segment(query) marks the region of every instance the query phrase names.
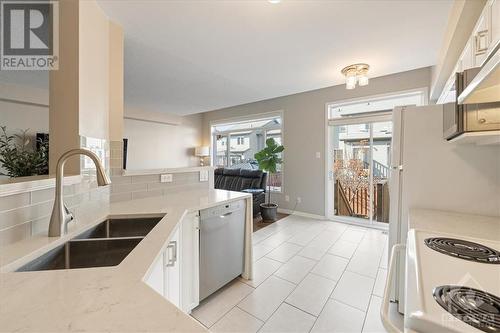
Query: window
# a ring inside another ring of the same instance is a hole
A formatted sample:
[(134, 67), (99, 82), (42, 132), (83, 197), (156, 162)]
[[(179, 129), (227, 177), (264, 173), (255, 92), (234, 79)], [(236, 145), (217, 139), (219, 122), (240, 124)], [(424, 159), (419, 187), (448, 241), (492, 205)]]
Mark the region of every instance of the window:
[(368, 98), (345, 101), (328, 105), (328, 157), (327, 178), (329, 183), (326, 187), (328, 208), (328, 215), (344, 221), (366, 223), (388, 223), (390, 202), (388, 186), (391, 156), (392, 130), (391, 112), (396, 106), (413, 105), (423, 105), (427, 103), (425, 90), (416, 90), (386, 95), (373, 96)]
[[(265, 143), (268, 138), (273, 138), (278, 144), (282, 144), (282, 118), (281, 115), (262, 117), (243, 121), (225, 122), (211, 126), (213, 154), (213, 165), (217, 167), (252, 169), (258, 169), (258, 164), (254, 157), (256, 153), (265, 147)], [(272, 191), (280, 192), (282, 189), (282, 165), (277, 165), (278, 172), (268, 179)]]
[(389, 96), (381, 96), (372, 98), (368, 101), (357, 101), (333, 105), (329, 105), (328, 112), (329, 119), (344, 119), (348, 117), (367, 115), (370, 113), (380, 111), (391, 111), (395, 106), (414, 105), (425, 105), (425, 93), (421, 91), (411, 91), (413, 92), (400, 93)]

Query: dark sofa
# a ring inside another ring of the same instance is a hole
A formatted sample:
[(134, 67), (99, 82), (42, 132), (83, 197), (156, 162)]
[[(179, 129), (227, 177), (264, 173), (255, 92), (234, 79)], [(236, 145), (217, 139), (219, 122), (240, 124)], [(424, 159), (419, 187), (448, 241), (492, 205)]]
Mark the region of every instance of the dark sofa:
[(237, 191), (251, 193), (253, 197), (253, 215), (256, 216), (260, 213), (260, 204), (265, 202), (265, 195), (267, 183), (267, 173), (263, 172), (260, 170), (236, 169), (219, 168), (214, 170), (214, 187), (217, 189), (221, 189), (233, 191)]

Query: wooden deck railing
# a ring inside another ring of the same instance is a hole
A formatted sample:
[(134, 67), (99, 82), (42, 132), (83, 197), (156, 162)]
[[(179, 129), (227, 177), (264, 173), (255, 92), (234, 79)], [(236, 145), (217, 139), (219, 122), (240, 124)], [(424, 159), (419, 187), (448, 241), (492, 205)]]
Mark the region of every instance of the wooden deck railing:
[[(370, 197), (369, 188), (362, 189), (355, 192), (348, 188), (343, 188), (338, 180), (335, 185), (335, 207), (338, 215), (366, 218), (370, 218)], [(374, 184), (373, 195), (373, 219), (379, 222), (388, 222), (389, 206), (389, 202), (387, 181)]]

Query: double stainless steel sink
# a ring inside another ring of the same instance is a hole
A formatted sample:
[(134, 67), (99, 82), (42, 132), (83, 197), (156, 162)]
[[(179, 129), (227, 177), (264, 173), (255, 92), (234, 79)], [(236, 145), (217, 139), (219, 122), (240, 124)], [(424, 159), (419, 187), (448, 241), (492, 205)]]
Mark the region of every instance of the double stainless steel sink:
[(160, 221), (161, 217), (155, 218), (109, 219), (82, 233), (65, 243), (40, 256), (16, 270), (17, 272), (82, 268), (114, 266), (120, 264), (123, 260)]

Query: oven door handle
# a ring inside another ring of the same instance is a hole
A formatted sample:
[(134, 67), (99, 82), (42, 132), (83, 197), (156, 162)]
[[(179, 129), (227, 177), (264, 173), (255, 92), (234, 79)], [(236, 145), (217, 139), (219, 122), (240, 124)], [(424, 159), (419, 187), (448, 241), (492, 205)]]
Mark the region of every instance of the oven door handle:
[(406, 250), (405, 244), (397, 244), (392, 247), (391, 252), (388, 271), (383, 298), (382, 304), (380, 312), (381, 317), (383, 325), (389, 333), (403, 333), (395, 324), (393, 324), (389, 316), (389, 307), (390, 303), (391, 287), (393, 283), (396, 265), (397, 254), (402, 251)]

